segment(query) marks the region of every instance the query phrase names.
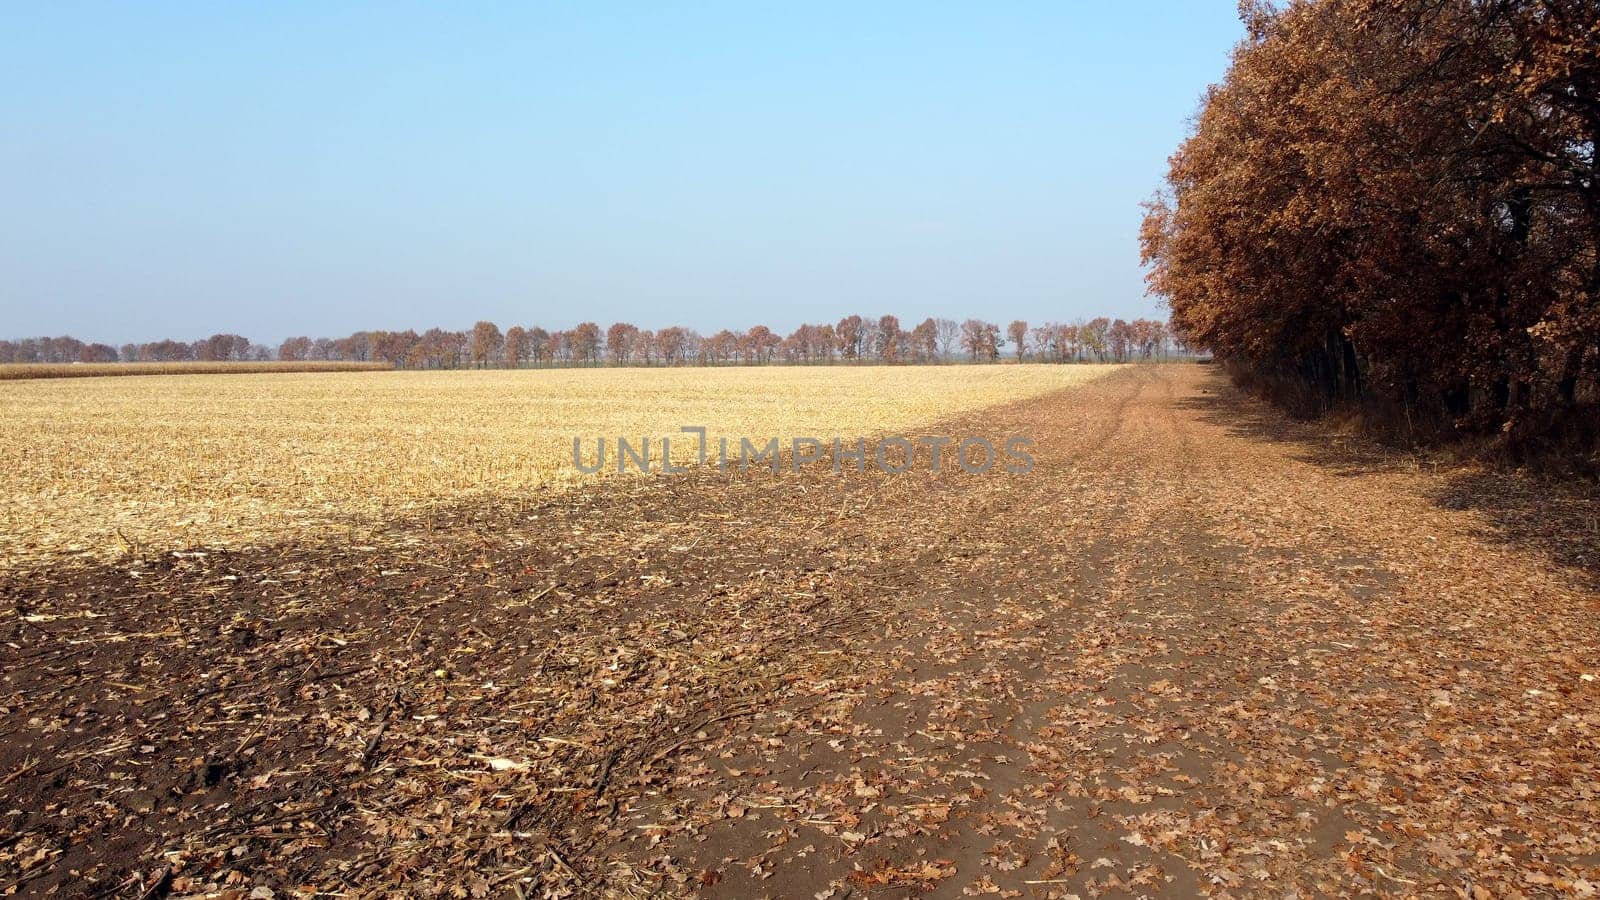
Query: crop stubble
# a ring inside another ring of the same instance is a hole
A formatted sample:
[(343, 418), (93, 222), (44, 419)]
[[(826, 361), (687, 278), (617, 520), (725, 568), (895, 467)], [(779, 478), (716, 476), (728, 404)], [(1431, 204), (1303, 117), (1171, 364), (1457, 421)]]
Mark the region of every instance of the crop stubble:
[(694, 439), (678, 432), (682, 426), (706, 426), (712, 438), (857, 437), (916, 427), (961, 412), (1089, 382), (1117, 366), (1005, 366), (621, 369), (160, 376), (0, 383), (0, 494), (0, 533), (8, 536), (0, 567), (16, 567), (75, 553), (101, 557), (194, 545), (229, 546), (336, 533), (365, 540), (387, 518), (473, 498), (536, 497), (589, 481), (571, 466), (572, 439), (581, 436), (591, 452), (597, 437), (649, 437), (658, 455), (661, 437), (675, 437), (674, 458), (688, 462)]

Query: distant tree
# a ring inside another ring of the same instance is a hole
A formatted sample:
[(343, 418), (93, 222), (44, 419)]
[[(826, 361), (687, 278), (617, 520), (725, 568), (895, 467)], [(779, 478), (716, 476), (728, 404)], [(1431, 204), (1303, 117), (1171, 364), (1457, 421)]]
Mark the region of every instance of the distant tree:
[(489, 321), (479, 321), (474, 325), (471, 338), (470, 356), (472, 363), (481, 368), (486, 367), (498, 359), (503, 349), (504, 338), (498, 326)]
[(420, 370), (426, 368), (429, 364), (429, 359), (426, 342), (420, 340), (413, 345), (408, 353), (404, 364), (407, 368)]
[(994, 360), (999, 358), (999, 348), (1000, 342), (998, 326), (978, 319), (968, 319), (961, 325), (961, 342), (973, 360)]
[(781, 341), (779, 351), (781, 358), (787, 363), (801, 363), (809, 361), (809, 334), (811, 326), (807, 324), (802, 324)]
[(906, 343), (909, 355), (920, 362), (928, 362), (938, 358), (937, 334), (937, 322), (932, 318), (927, 318), (916, 326), (907, 337)]
[(865, 323), (862, 317), (858, 315), (852, 315), (841, 319), (835, 327), (835, 332), (840, 354), (845, 359), (860, 360), (863, 354), (865, 333)]
[(1022, 320), (1013, 320), (1007, 328), (1007, 334), (1015, 349), (1016, 357), (1019, 362), (1023, 360), (1027, 347), (1028, 324)]
[(536, 326), (529, 329), (527, 335), (528, 353), (535, 365), (544, 365), (553, 360), (550, 344), (550, 334), (541, 327)]
[(824, 362), (832, 363), (838, 350), (838, 341), (834, 326), (827, 324), (823, 324), (816, 327), (815, 336), (815, 355)]
[(748, 331), (747, 338), (751, 351), (756, 362), (761, 363), (769, 362), (782, 342), (767, 326), (757, 325)]
[(450, 367), (454, 368), (453, 351), (454, 339), (451, 333), (438, 328), (432, 328), (422, 334), (419, 341), (421, 349), (422, 367), (438, 369)]
[(1077, 327), (1053, 323), (1048, 323), (1033, 329), (1032, 338), (1035, 351), (1055, 362), (1066, 362), (1075, 359)]
[(312, 351), (312, 340), (307, 337), (302, 336), (287, 338), (279, 345), (278, 358), (283, 361), (303, 361), (309, 359)]
[(606, 344), (609, 356), (613, 364), (625, 365), (633, 358), (639, 333), (638, 327), (630, 323), (616, 322), (607, 329)]
[(704, 340), (704, 350), (707, 360), (714, 364), (728, 363), (738, 351), (738, 337), (732, 332), (726, 329), (722, 329)]
[(884, 315), (878, 321), (875, 334), (877, 355), (885, 362), (899, 362), (902, 352), (900, 341), (901, 330), (898, 318), (893, 315)]
[(704, 339), (696, 330), (685, 328), (684, 333), (682, 354), (685, 362), (698, 362), (704, 364)]
[(195, 360), (194, 351), (192, 344), (167, 339), (144, 345), (142, 352), (142, 357), (152, 361), (165, 362), (178, 362)]
[(664, 365), (671, 366), (682, 363), (688, 351), (688, 332), (683, 327), (674, 326), (661, 329), (655, 334), (655, 339), (657, 355)]
[(1119, 361), (1124, 361), (1128, 358), (1133, 345), (1133, 333), (1129, 323), (1119, 318), (1112, 322), (1107, 331), (1107, 344), (1112, 357)]
[(384, 361), (398, 368), (406, 365), (412, 354), (412, 349), (422, 341), (415, 331), (409, 329), (403, 332), (391, 332), (387, 331), (373, 332), (369, 334), (370, 355), (372, 359)]
[(595, 322), (582, 322), (569, 333), (570, 352), (575, 362), (590, 364), (599, 362), (601, 353), (601, 331)]
[(512, 368), (520, 368), (527, 360), (530, 353), (528, 330), (520, 326), (512, 326), (506, 330), (503, 348), (504, 357), (507, 365)]
[(248, 359), (251, 342), (244, 336), (232, 334), (215, 334), (205, 339), (193, 343), (192, 348), (192, 358), (201, 361), (236, 361)]
[(879, 347), (878, 328), (876, 320), (864, 317), (862, 321), (859, 340), (860, 352), (860, 358), (864, 360), (873, 357), (877, 352)]
[(961, 327), (955, 321), (950, 319), (941, 318), (935, 320), (938, 354), (942, 358), (949, 357), (958, 349), (961, 333)]
[(116, 362), (118, 357), (116, 348), (102, 343), (91, 343), (83, 347), (80, 351), (80, 360), (85, 363), (103, 363)]
[(1078, 326), (1080, 347), (1084, 353), (1092, 353), (1098, 361), (1104, 362), (1110, 349), (1109, 338), (1110, 320), (1104, 317), (1099, 317)]
[(1170, 334), (1166, 323), (1159, 320), (1151, 320), (1148, 324), (1149, 330), (1146, 337), (1145, 356), (1165, 357)]
[[(907, 333), (892, 314), (872, 321), (854, 315), (840, 320), (844, 340), (833, 325), (804, 323), (782, 338), (762, 324), (740, 333), (722, 329), (708, 337), (678, 325), (651, 332), (623, 322), (613, 324), (603, 335), (595, 323), (585, 322), (566, 332), (514, 326), (501, 336), (495, 324), (481, 321), (468, 333), (433, 328), (420, 335), (413, 331), (359, 331), (339, 339), (288, 337), (276, 348), (264, 348), (239, 335), (218, 334), (193, 342), (165, 340), (114, 348), (104, 344), (88, 344), (70, 336), (0, 340), (0, 362), (152, 361), (303, 360), (383, 361), (404, 368), (457, 368), (464, 365), (520, 367), (530, 360), (539, 365), (556, 363), (597, 364), (607, 357), (612, 364), (645, 363), (720, 365), (739, 360), (746, 364), (831, 362), (837, 357), (925, 362), (944, 356), (947, 320), (927, 318)], [(1006, 332), (1022, 358), (1031, 352), (1046, 360), (1069, 361), (1091, 355), (1098, 360), (1148, 358), (1185, 346), (1165, 322), (1155, 320), (1113, 321), (1104, 317), (1076, 325), (1047, 324), (1031, 329), (1022, 321), (1012, 322)], [(973, 318), (957, 328), (959, 347), (976, 360), (995, 360), (1005, 343), (996, 325)]]
[(345, 361), (369, 361), (371, 348), (368, 331), (360, 331), (334, 341), (334, 358)]

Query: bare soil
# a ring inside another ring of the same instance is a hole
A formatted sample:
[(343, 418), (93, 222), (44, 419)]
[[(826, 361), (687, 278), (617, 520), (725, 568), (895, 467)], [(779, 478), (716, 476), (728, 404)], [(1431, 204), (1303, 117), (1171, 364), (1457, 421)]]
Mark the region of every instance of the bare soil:
[(851, 896), (1593, 895), (1600, 890), (1600, 509), (1591, 490), (1426, 463), (1290, 423), (1233, 393), (1210, 366), (1137, 366), (1089, 386), (943, 423), (930, 434), (1034, 437), (1037, 466), (1030, 475), (939, 473), (716, 474), (618, 480), (587, 491), (396, 522), (378, 547), (341, 543), (189, 552), (9, 575), (0, 587), (0, 893), (66, 896)]

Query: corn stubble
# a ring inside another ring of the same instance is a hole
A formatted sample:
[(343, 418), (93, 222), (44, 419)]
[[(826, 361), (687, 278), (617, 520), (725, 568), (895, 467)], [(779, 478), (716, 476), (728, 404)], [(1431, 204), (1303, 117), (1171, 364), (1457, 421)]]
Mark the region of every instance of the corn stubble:
[(673, 437), (675, 461), (689, 463), (696, 443), (680, 426), (706, 426), (711, 438), (815, 436), (853, 438), (925, 426), (956, 413), (1079, 385), (1110, 372), (1115, 366), (1012, 365), (843, 368), (624, 369), (159, 376), (6, 382), (0, 385), (0, 489), (8, 500), (0, 510), (0, 534), (8, 535), (0, 566), (19, 567), (76, 553), (100, 557), (197, 545), (232, 546), (280, 540), (371, 537), (389, 517), (419, 513), (440, 504), (533, 497), (592, 481), (571, 466), (572, 440), (580, 436), (591, 454), (595, 438), (649, 438), (658, 459), (661, 437)]
[(69, 378), (127, 376), (220, 374), (289, 373), (374, 371), (391, 369), (390, 364), (378, 362), (337, 361), (189, 361), (183, 362), (49, 363), (14, 363), (0, 364), (0, 381)]

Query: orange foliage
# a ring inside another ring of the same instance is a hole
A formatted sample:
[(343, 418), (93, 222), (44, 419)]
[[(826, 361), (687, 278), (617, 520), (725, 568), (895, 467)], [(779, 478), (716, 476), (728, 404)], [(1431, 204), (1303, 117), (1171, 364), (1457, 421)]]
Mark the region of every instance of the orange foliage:
[(1249, 31), (1224, 82), (1207, 93), (1194, 133), (1172, 158), (1167, 191), (1149, 205), (1142, 235), (1151, 289), (1169, 298), (1175, 330), (1241, 369), (1289, 387), (1314, 411), (1348, 399), (1381, 404), (1406, 422), (1509, 434), (1515, 443), (1564, 431), (1594, 446), (1600, 401), (1600, 171), (1594, 155), (1600, 124), (1600, 8), (1593, 0), (1299, 0), (1277, 8), (1250, 2), (1241, 7)]

